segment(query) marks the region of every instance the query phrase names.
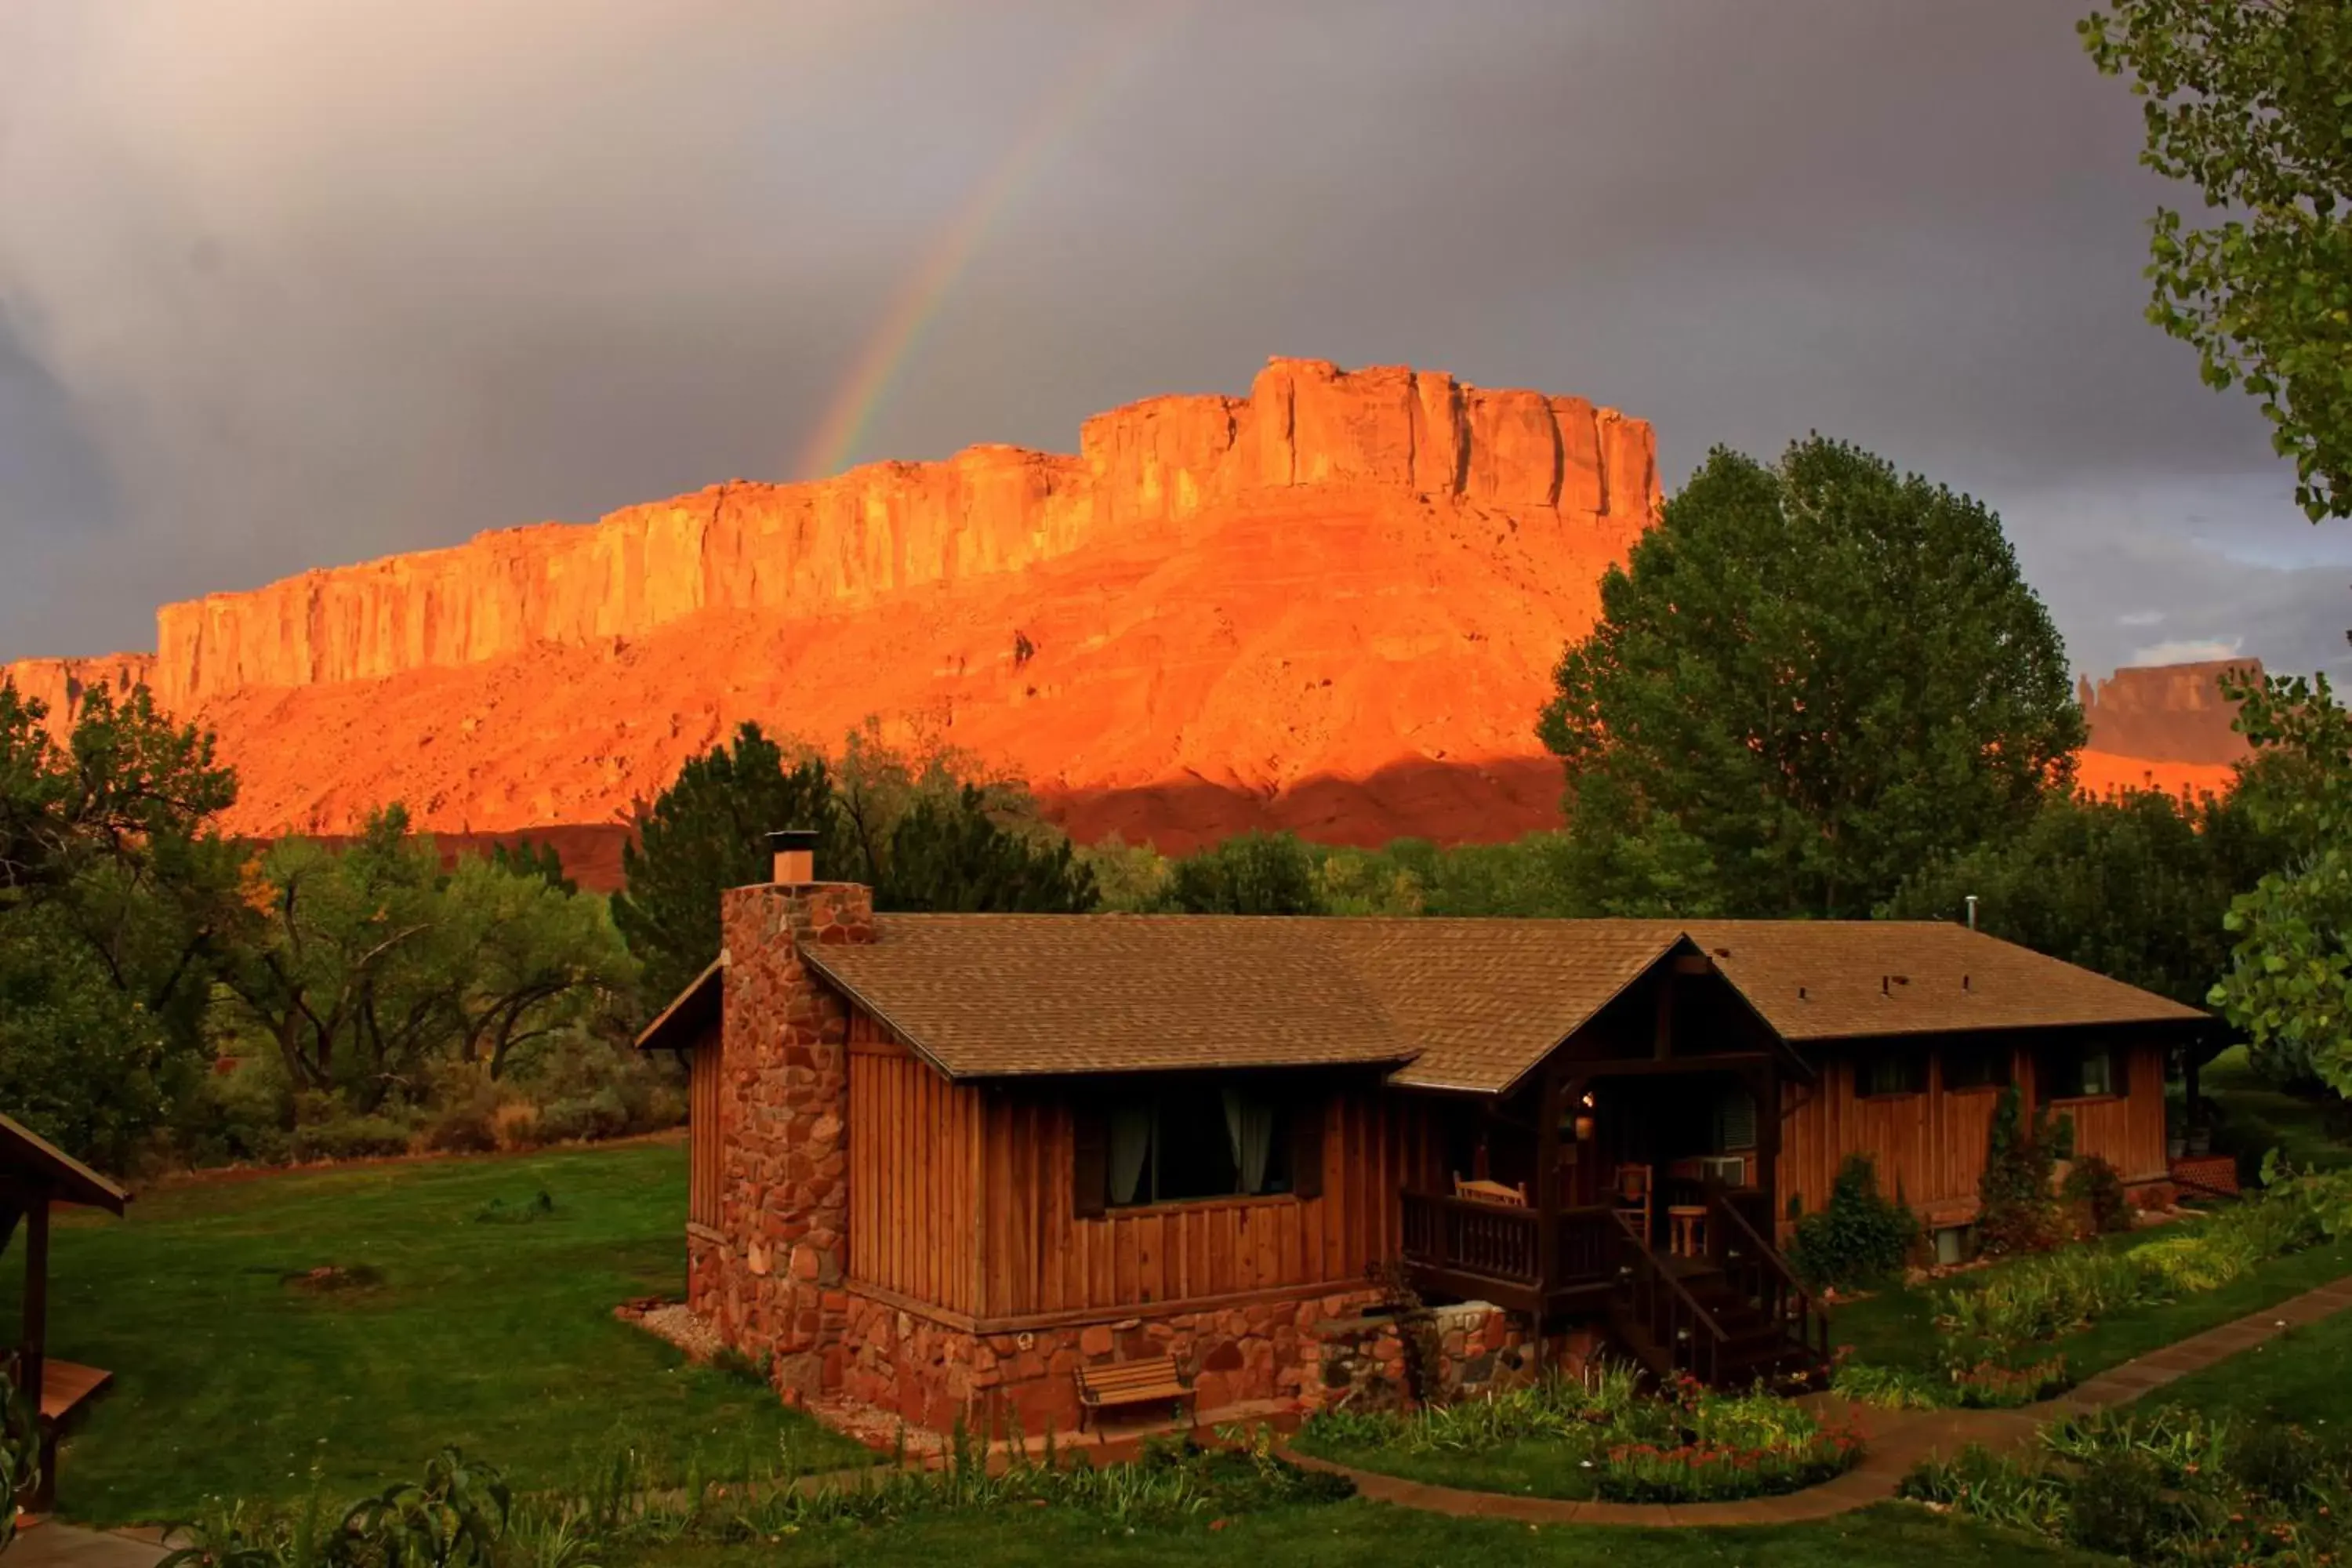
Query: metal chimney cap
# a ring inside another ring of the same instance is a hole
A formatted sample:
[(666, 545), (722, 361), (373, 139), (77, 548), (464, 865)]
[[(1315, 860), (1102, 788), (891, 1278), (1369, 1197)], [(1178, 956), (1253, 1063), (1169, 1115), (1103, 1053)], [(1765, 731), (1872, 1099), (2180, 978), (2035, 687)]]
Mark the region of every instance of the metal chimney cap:
[(820, 836), (818, 830), (806, 827), (769, 831), (763, 836), (771, 851), (779, 854), (793, 851), (814, 851)]

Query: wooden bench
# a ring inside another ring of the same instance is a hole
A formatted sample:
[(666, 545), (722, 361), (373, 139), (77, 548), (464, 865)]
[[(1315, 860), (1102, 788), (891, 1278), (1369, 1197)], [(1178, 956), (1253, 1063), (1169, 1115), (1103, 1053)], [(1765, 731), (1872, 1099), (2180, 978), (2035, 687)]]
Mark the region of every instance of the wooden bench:
[[(1082, 1366), (1076, 1371), (1083, 1432), (1087, 1413), (1095, 1413), (1099, 1437), (1099, 1414), (1103, 1409), (1161, 1401), (1178, 1404), (1192, 1400), (1192, 1391), (1181, 1378), (1172, 1357), (1166, 1355), (1096, 1366)], [(1197, 1405), (1192, 1412), (1197, 1421)]]
[[(44, 1358), (37, 1426), (38, 1445), (37, 1467), (28, 1500), (35, 1510), (45, 1510), (53, 1500), (58, 1442), (71, 1417), (112, 1382), (112, 1373), (61, 1360)], [(16, 1369), (13, 1356), (4, 1375), (14, 1376)]]

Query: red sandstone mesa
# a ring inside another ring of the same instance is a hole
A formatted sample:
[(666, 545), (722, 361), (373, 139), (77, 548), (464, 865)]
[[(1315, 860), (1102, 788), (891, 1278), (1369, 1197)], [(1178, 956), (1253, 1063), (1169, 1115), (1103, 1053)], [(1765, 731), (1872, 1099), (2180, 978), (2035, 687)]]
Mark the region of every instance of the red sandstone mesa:
[(1084, 838), (1114, 827), (1179, 848), (1246, 826), (1282, 825), (1336, 837), (1504, 837), (1554, 820), (1559, 781), (1530, 731), (1561, 646), (1592, 623), (1600, 575), (1654, 520), (1661, 498), (1649, 426), (1575, 398), (1470, 387), (1445, 374), (1275, 360), (1245, 397), (1152, 398), (1087, 420), (1076, 457), (980, 446), (939, 464), (877, 463), (815, 484), (730, 483), (580, 525), (543, 524), (161, 609), (157, 655), (25, 666), (24, 678), (64, 712), (79, 681), (143, 670), (165, 706), (214, 725), (244, 784), (236, 829), (350, 831), (373, 805), (397, 797), (428, 828), (484, 831), (609, 821), (745, 718), (827, 743), (870, 715), (929, 731), (1030, 779)]
[[(1113, 830), (1178, 852), (1249, 827), (1284, 827), (1333, 842), (1498, 840), (1559, 824), (1559, 770), (1531, 732), (1560, 650), (1598, 616), (1598, 580), (1655, 518), (1661, 495), (1650, 426), (1575, 398), (1472, 387), (1441, 373), (1274, 360), (1244, 397), (1171, 395), (1087, 420), (1076, 457), (984, 445), (937, 464), (876, 463), (814, 484), (729, 483), (577, 525), (545, 523), (160, 609), (158, 653), (21, 661), (0, 670), (65, 717), (90, 684), (148, 682), (166, 707), (213, 726), (242, 784), (233, 832), (352, 832), (376, 805), (401, 799), (425, 829), (485, 835), (571, 824), (565, 860), (603, 886), (618, 874), (618, 819), (744, 719), (828, 745), (872, 715), (904, 737), (918, 729), (1026, 778), (1082, 842)], [(2123, 670), (2094, 696), (2088, 785), (2224, 786), (2234, 751), (2205, 666), (2183, 675)]]

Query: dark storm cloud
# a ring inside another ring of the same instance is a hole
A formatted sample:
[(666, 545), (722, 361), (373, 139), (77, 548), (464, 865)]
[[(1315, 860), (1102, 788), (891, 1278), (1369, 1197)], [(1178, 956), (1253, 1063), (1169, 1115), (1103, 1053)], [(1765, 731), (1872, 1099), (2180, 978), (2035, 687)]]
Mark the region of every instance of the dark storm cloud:
[[(1477, 382), (1580, 393), (1656, 421), (1671, 482), (1719, 440), (1761, 455), (1817, 426), (1982, 495), (2000, 509), (2084, 666), (2231, 637), (2284, 666), (2338, 658), (2346, 574), (2297, 518), (2251, 405), (2200, 387), (2191, 356), (2140, 320), (2145, 218), (2163, 190), (2137, 166), (2137, 103), (2087, 66), (2059, 0), (1473, 1), (1459, 5), (1200, 0), (1141, 32), (1150, 43), (1014, 185), (855, 456), (938, 456), (978, 439), (1068, 447), (1087, 413), (1162, 390), (1240, 390), (1268, 353), (1445, 367)], [(784, 477), (903, 280), (1039, 113), (1135, 24), (1110, 5), (392, 4), (19, 7), (0, 19), (0, 656), (145, 645), (152, 603), (549, 516), (578, 518), (729, 476)], [(2262, 537), (2259, 559), (2210, 542)]]

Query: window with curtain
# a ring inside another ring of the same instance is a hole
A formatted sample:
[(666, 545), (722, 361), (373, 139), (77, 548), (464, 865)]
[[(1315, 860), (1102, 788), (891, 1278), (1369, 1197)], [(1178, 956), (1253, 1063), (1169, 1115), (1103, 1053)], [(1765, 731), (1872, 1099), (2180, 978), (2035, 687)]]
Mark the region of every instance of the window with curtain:
[(2124, 1096), (2127, 1091), (2122, 1052), (2105, 1045), (2051, 1047), (2041, 1053), (2039, 1060), (2040, 1098), (2045, 1100)]
[(1745, 1086), (1730, 1086), (1719, 1094), (1712, 1110), (1712, 1154), (1752, 1152), (1757, 1146), (1757, 1110), (1755, 1098)]
[(1232, 1196), (1320, 1194), (1320, 1108), (1252, 1086), (1191, 1083), (1157, 1087), (1150, 1093), (1098, 1100), (1077, 1108), (1076, 1211), (1082, 1216), (1114, 1208)]
[(2000, 1088), (2010, 1083), (2011, 1077), (2011, 1050), (2007, 1045), (1957, 1043), (1945, 1047), (1941, 1056), (1942, 1085), (1947, 1091)]
[(1897, 1048), (1867, 1054), (1856, 1065), (1856, 1092), (1864, 1098), (1924, 1093), (1927, 1088), (1927, 1057), (1924, 1050)]

